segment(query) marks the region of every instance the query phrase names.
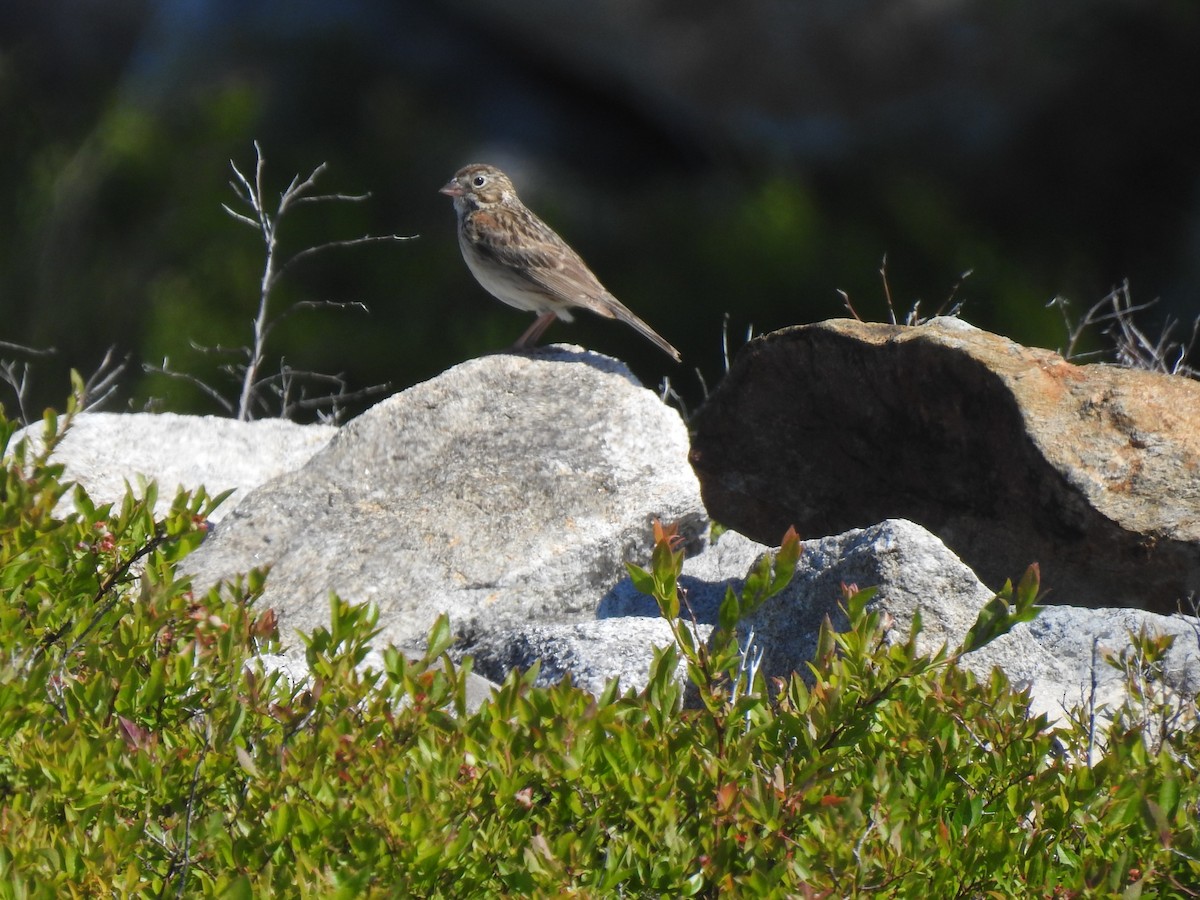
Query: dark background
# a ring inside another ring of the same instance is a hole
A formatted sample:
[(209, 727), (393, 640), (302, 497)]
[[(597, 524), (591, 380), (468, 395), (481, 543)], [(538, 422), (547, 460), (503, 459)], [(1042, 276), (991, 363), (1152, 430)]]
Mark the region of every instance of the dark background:
[(111, 345), (134, 359), (110, 408), (216, 409), (196, 388), (139, 369), (162, 360), (236, 393), (193, 344), (247, 344), (263, 261), (260, 238), (225, 214), (231, 158), (250, 173), (256, 138), (264, 149), (270, 195), (327, 161), (321, 189), (373, 195), (364, 204), (299, 207), (281, 225), (282, 252), (369, 233), (420, 234), (417, 241), (332, 250), (289, 271), (274, 300), (276, 310), (298, 300), (362, 301), (371, 313), (323, 310), (295, 314), (273, 335), (269, 360), (345, 376), (355, 387), (389, 381), (397, 390), (516, 338), (531, 320), (488, 297), (471, 279), (457, 251), (451, 203), (436, 191), (464, 162), (489, 161), (509, 171), (526, 202), (570, 240), (611, 290), (684, 353), (679, 368), (632, 330), (588, 317), (552, 327), (545, 340), (575, 342), (624, 358), (651, 387), (667, 375), (691, 406), (721, 377), (723, 317), (734, 347), (754, 331), (845, 315), (840, 288), (866, 319), (887, 318), (879, 270), (883, 255), (895, 306), (933, 314), (971, 269), (957, 293), (968, 321), (1023, 342), (1057, 349), (1066, 343), (1061, 314), (1045, 304), (1060, 294), (1078, 315), (1127, 278), (1137, 302), (1162, 301), (1142, 318), (1152, 332), (1167, 314), (1190, 324), (1200, 308), (1200, 4), (1159, 0), (1027, 2), (621, 2), (329, 0), (8, 0), (0, 9), (0, 340), (56, 350), (33, 366), (36, 400), (61, 407), (68, 368), (91, 369)]

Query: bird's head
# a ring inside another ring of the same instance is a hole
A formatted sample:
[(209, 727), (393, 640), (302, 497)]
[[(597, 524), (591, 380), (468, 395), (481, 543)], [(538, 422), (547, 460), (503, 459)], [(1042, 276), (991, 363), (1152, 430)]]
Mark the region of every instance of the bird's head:
[(492, 166), (484, 164), (471, 164), (460, 169), (455, 175), (439, 192), (453, 198), (457, 207), (461, 206), (472, 209), (484, 208), (516, 198), (515, 190), (509, 178), (500, 170)]

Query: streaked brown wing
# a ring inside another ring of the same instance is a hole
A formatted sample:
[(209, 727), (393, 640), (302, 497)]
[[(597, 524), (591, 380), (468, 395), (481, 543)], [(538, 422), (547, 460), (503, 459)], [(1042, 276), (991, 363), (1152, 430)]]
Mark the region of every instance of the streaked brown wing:
[(587, 309), (604, 317), (614, 318), (604, 299), (611, 296), (574, 250), (547, 225), (530, 212), (525, 220), (515, 211), (500, 206), (478, 210), (466, 217), (463, 227), (464, 235), (481, 255), (486, 256), (528, 282), (532, 287), (566, 303)]

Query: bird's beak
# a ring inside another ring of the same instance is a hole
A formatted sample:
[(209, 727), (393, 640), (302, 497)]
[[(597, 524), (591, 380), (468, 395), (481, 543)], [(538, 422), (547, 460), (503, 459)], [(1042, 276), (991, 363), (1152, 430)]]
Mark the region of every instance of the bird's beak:
[(456, 180), (452, 180), (439, 190), (439, 193), (452, 197), (461, 197), (465, 193), (463, 189)]

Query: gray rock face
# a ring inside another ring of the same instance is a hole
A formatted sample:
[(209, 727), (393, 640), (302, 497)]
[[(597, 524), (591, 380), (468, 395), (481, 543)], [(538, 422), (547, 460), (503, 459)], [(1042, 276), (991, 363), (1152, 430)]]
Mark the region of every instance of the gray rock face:
[[(156, 513), (166, 513), (178, 489), (193, 490), (203, 485), (211, 496), (232, 488), (236, 492), (211, 515), (213, 523), (229, 513), (252, 487), (299, 467), (331, 439), (338, 429), (323, 425), (300, 425), (284, 420), (239, 421), (212, 416), (203, 417), (162, 414), (79, 413), (56, 450), (54, 459), (65, 465), (68, 477), (80, 483), (95, 503), (119, 502), (124, 496), (126, 480), (140, 494), (139, 480), (158, 482), (159, 492)], [(35, 424), (22, 431), (40, 446), (41, 424)]]
[[(796, 576), (788, 588), (739, 624), (739, 639), (762, 653), (759, 671), (768, 678), (804, 672), (814, 653), (821, 624), (827, 615), (835, 628), (846, 628), (841, 584), (878, 588), (871, 607), (886, 615), (892, 640), (906, 639), (918, 610), (923, 624), (917, 647), (927, 653), (959, 647), (982, 607), (994, 594), (935, 536), (914, 522), (889, 520), (874, 526), (804, 542)], [(1031, 710), (1057, 721), (1083, 702), (1095, 703), (1101, 718), (1127, 698), (1123, 676), (1104, 660), (1131, 647), (1130, 634), (1142, 631), (1176, 636), (1162, 670), (1161, 687), (1179, 698), (1190, 698), (1200, 690), (1200, 620), (1127, 609), (1085, 609), (1048, 606), (1032, 623), (1023, 623), (985, 647), (962, 658), (959, 664), (983, 678), (998, 666), (1017, 687), (1029, 689)], [(525, 668), (542, 659), (541, 683), (554, 683), (569, 672), (577, 684), (598, 692), (608, 677), (620, 676), (623, 687), (643, 688), (654, 648), (672, 639), (652, 599), (638, 593), (627, 578), (615, 586), (599, 604), (599, 622), (517, 628), (496, 632), (469, 648), (481, 673), (499, 681), (513, 667)], [(702, 636), (709, 634), (727, 586), (739, 592), (749, 569), (768, 548), (728, 531), (702, 553), (685, 561), (681, 581)]]
[[(699, 555), (685, 559), (679, 583), (684, 608), (681, 613), (685, 619), (692, 617), (701, 625), (717, 624), (720, 605), (729, 586), (739, 591), (750, 567), (768, 548), (735, 532), (726, 531)], [(658, 618), (660, 614), (654, 599), (637, 591), (627, 577), (617, 584), (601, 599), (596, 612), (597, 618), (642, 617)]]
[(438, 613), (448, 611), (454, 631), (469, 639), (481, 632), (541, 622), (576, 622), (593, 617), (596, 600), (624, 575), (623, 561), (648, 558), (652, 520), (681, 520), (694, 544), (702, 541), (707, 524), (695, 478), (686, 463), (687, 435), (681, 419), (612, 359), (571, 349), (555, 348), (533, 355), (499, 355), (470, 361), (384, 401), (341, 429), (335, 439), (303, 468), (267, 484), (250, 496), (184, 564), (202, 584), (265, 564), (272, 567), (264, 602), (277, 609), (285, 633), (327, 623), (330, 590), (352, 602), (375, 602), (380, 611), (381, 641), (419, 646)]
[[(796, 575), (789, 587), (739, 624), (739, 635), (744, 644), (752, 634), (755, 646), (762, 651), (761, 672), (766, 676), (787, 677), (793, 670), (802, 672), (814, 653), (821, 624), (827, 615), (835, 628), (847, 627), (840, 608), (842, 583), (879, 589), (871, 605), (891, 618), (891, 634), (901, 640), (909, 634), (917, 610), (924, 625), (917, 644), (923, 653), (958, 647), (992, 592), (931, 533), (910, 521), (890, 520), (871, 527), (804, 543)], [(984, 678), (998, 666), (1016, 686), (1030, 689), (1032, 710), (1060, 720), (1070, 708), (1086, 700), (1112, 709), (1126, 698), (1123, 676), (1103, 660), (1130, 648), (1130, 634), (1146, 629), (1150, 633), (1176, 636), (1163, 668), (1162, 685), (1180, 698), (1192, 698), (1200, 689), (1200, 619), (1176, 615), (1168, 617), (1137, 610), (1046, 607), (1035, 621), (1018, 625), (1009, 634), (962, 658), (960, 664)], [(704, 555), (717, 555), (728, 534)], [(724, 595), (724, 582), (708, 586), (710, 591)], [(740, 578), (728, 583), (740, 589)]]
[(691, 460), (702, 482), (706, 506), (715, 519), (759, 541), (772, 542), (791, 524), (803, 534), (832, 534), (894, 518), (912, 519), (935, 533), (993, 589), (1039, 561), (1049, 602), (1096, 607), (1129, 605), (1170, 613), (1187, 594), (1200, 592), (1200, 383), (1188, 379), (1102, 365), (1073, 366), (1052, 352), (1026, 348), (955, 320), (940, 319), (916, 328), (841, 320), (785, 329), (750, 342), (737, 357), (730, 372), (695, 419)]
[(1019, 626), (967, 658), (966, 665), (981, 675), (998, 666), (1016, 685), (1030, 687), (1032, 709), (1060, 719), (1068, 709), (1094, 706), (1111, 711), (1128, 698), (1124, 675), (1106, 661), (1130, 650), (1131, 636), (1145, 630), (1148, 634), (1174, 637), (1174, 643), (1166, 654), (1156, 688), (1186, 707), (1200, 692), (1200, 619), (1181, 615), (1165, 616), (1128, 608), (1090, 609), (1051, 606), (1044, 609), (1036, 620)]
[[(556, 625), (541, 625), (495, 632), (462, 651), (473, 656), (477, 673), (494, 681), (502, 681), (511, 669), (527, 670), (538, 660), (541, 664), (538, 684), (554, 684), (570, 673), (573, 683), (598, 695), (610, 679), (619, 677), (621, 689), (641, 690), (646, 684), (655, 648), (668, 646), (674, 641), (666, 621), (661, 618), (631, 617)], [(693, 630), (698, 643), (707, 640), (711, 626), (701, 625)], [(682, 683), (686, 678), (686, 666), (681, 662), (675, 678)]]
[[(459, 654), (470, 653), (475, 659), (477, 671), (494, 680), (502, 680), (511, 668), (527, 669), (536, 659), (543, 661), (538, 683), (556, 683), (569, 672), (575, 683), (598, 693), (609, 678), (620, 677), (622, 689), (642, 689), (648, 681), (649, 667), (655, 648), (669, 645), (674, 639), (653, 598), (637, 591), (626, 576), (602, 597), (595, 611), (596, 621), (519, 627), (484, 635), (475, 643), (455, 651)], [(717, 619), (719, 607), (729, 585), (739, 591), (747, 571), (768, 548), (733, 532), (725, 532), (716, 542), (684, 561), (680, 585), (684, 602), (683, 619), (691, 624), (699, 642), (707, 639)], [(686, 668), (682, 663), (676, 675), (681, 684), (686, 678)]]
[[(752, 633), (763, 652), (762, 671), (769, 676), (785, 677), (793, 671), (802, 671), (814, 652), (822, 621), (828, 615), (835, 628), (845, 628), (845, 618), (839, 610), (840, 583), (879, 588), (871, 606), (893, 618), (892, 633), (899, 641), (907, 636), (918, 610), (924, 626), (916, 646), (925, 653), (957, 648), (992, 593), (935, 536), (910, 521), (893, 520), (805, 544), (796, 577), (787, 589), (738, 626), (744, 638)], [(1164, 683), (1180, 697), (1193, 697), (1200, 688), (1200, 655), (1198, 643), (1200, 620), (1182, 616), (1163, 616), (1138, 610), (1096, 610), (1050, 606), (1031, 622), (1016, 625), (1012, 632), (961, 659), (960, 664), (984, 678), (997, 665), (1018, 688), (1030, 688), (1032, 710), (1061, 720), (1065, 710), (1090, 699), (1092, 680), (1097, 684), (1095, 703), (1113, 708), (1127, 696), (1121, 674), (1104, 662), (1104, 654), (1119, 654), (1130, 646), (1130, 631), (1177, 636), (1164, 665)]]
[(865, 529), (854, 529), (843, 534), (804, 542), (795, 577), (789, 587), (739, 623), (739, 632), (744, 638), (752, 632), (763, 651), (762, 671), (783, 677), (793, 671), (805, 671), (805, 665), (814, 655), (819, 627), (827, 615), (836, 630), (845, 629), (847, 622), (839, 607), (844, 603), (842, 584), (879, 589), (872, 603), (892, 616), (896, 633), (907, 634), (919, 609), (924, 624), (919, 645), (923, 652), (933, 652), (943, 645), (956, 646), (974, 622), (978, 612), (993, 595), (955, 555), (923, 527), (904, 520), (890, 520)]
[[(477, 642), (455, 650), (456, 656), (469, 653), (475, 658), (476, 671), (494, 680), (502, 680), (512, 668), (528, 669), (537, 659), (542, 661), (539, 683), (552, 685), (569, 672), (575, 683), (598, 694), (609, 678), (620, 677), (622, 689), (642, 689), (646, 684), (655, 648), (666, 646), (674, 640), (653, 598), (637, 591), (628, 577), (623, 577), (602, 597), (595, 611), (596, 621), (519, 627), (482, 635)], [(749, 567), (768, 549), (734, 532), (724, 532), (718, 541), (684, 561), (680, 584), (685, 602), (683, 618), (690, 623), (694, 616), (693, 630), (699, 642), (707, 639), (717, 619), (719, 607), (729, 585), (739, 590)], [(686, 668), (682, 663), (675, 677), (682, 683), (686, 678)]]

